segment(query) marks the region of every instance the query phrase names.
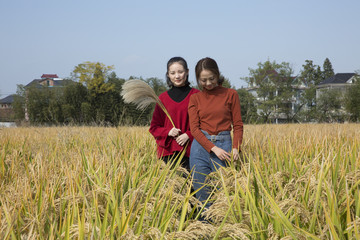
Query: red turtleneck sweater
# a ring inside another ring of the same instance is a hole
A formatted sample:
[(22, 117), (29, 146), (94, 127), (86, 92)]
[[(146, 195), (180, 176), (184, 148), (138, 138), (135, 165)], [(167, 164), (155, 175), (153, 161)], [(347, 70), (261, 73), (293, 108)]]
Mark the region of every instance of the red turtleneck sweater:
[[(169, 132), (173, 127), (170, 121), (166, 115), (158, 105), (156, 105), (152, 118), (149, 131), (155, 137), (157, 145), (157, 154), (158, 158), (165, 156), (172, 155), (176, 151), (180, 151), (184, 148), (179, 145), (173, 137), (168, 136)], [(191, 134), (190, 129), (188, 113), (188, 107), (190, 96), (200, 91), (196, 89), (191, 89), (187, 96), (180, 102), (176, 102), (170, 97), (168, 92), (165, 92), (160, 95), (159, 98), (169, 113), (175, 125), (175, 127), (180, 129), (182, 133), (186, 133), (189, 137), (189, 144), (187, 148), (185, 156), (189, 157), (190, 153), (190, 149), (193, 138)]]
[(210, 135), (216, 135), (222, 131), (231, 131), (233, 128), (233, 148), (236, 148), (240, 150), (240, 146), (242, 142), (243, 134), (243, 123), (241, 118), (241, 114), (239, 97), (236, 90), (222, 87), (221, 85), (209, 91), (204, 89), (199, 93), (191, 96), (188, 109), (189, 113), (190, 125), (191, 132), (194, 138), (210, 153), (211, 148), (215, 146), (212, 142), (205, 137), (201, 130), (207, 131)]

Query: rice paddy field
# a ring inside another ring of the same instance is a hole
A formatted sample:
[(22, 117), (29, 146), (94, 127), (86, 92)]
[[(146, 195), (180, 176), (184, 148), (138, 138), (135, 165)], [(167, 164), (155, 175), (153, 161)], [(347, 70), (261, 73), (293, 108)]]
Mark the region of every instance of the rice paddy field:
[[(232, 162), (230, 166), (210, 175), (208, 184), (213, 188), (212, 205), (208, 210), (204, 210), (194, 197), (191, 188), (191, 178), (186, 170), (176, 165), (170, 166), (156, 159), (156, 144), (147, 127), (128, 127), (108, 128), (104, 127), (0, 128), (0, 239), (360, 239), (360, 124), (305, 124), (301, 125), (245, 125), (244, 138), (241, 161)], [(209, 221), (199, 221), (200, 216)]]

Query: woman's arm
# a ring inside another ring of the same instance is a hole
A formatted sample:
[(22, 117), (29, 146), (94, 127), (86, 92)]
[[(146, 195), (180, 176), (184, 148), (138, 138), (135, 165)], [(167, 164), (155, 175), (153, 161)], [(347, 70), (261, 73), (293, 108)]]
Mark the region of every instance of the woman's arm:
[(234, 90), (233, 90), (231, 98), (232, 99), (231, 112), (232, 116), (233, 132), (233, 148), (238, 150), (238, 153), (241, 149), (241, 145), (243, 137), (243, 124), (241, 116), (241, 110), (239, 97), (236, 91)]
[(164, 148), (168, 146), (170, 142), (170, 138), (171, 138), (168, 134), (172, 129), (173, 128), (169, 126), (165, 126), (165, 120), (167, 116), (166, 115), (160, 107), (156, 104), (153, 114), (152, 119), (150, 126), (149, 132), (154, 136), (158, 145)]

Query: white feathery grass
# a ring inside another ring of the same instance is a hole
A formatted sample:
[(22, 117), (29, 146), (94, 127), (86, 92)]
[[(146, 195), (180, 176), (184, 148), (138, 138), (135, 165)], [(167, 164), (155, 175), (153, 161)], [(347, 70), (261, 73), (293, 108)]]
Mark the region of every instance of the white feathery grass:
[(127, 80), (124, 84), (123, 83), (121, 95), (126, 103), (132, 103), (136, 105), (138, 109), (144, 110), (142, 109), (144, 109), (152, 103), (157, 103), (159, 106), (164, 112), (169, 119), (173, 126), (174, 128), (175, 126), (170, 115), (163, 104), (158, 97), (154, 91), (148, 84), (141, 80), (137, 79)]

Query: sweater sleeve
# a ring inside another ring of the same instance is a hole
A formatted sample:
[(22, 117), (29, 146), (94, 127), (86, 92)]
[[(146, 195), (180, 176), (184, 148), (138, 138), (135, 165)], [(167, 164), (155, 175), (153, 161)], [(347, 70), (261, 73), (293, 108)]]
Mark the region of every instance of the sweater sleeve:
[(240, 152), (241, 148), (241, 145), (243, 137), (243, 124), (241, 116), (241, 110), (239, 97), (236, 91), (235, 90), (232, 94), (231, 98), (232, 100), (232, 105), (231, 109), (233, 128), (233, 148), (237, 148)]
[(152, 119), (150, 126), (149, 132), (153, 135), (158, 145), (164, 148), (166, 148), (169, 146), (171, 138), (167, 135), (171, 129), (172, 128), (166, 127), (165, 126), (165, 121), (166, 115), (160, 107), (156, 104), (153, 114)]
[(188, 108), (190, 127), (190, 129), (193, 136), (200, 144), (202, 146), (210, 153), (211, 149), (215, 146), (210, 140), (208, 140), (201, 130), (200, 127), (200, 120), (198, 110), (198, 104), (196, 100), (195, 95), (192, 95), (190, 99), (189, 105)]
[[(192, 142), (194, 138), (194, 136), (192, 134), (190, 129), (189, 129), (185, 132), (189, 137), (189, 141)], [(190, 93), (192, 95), (197, 93), (201, 91), (197, 90), (199, 89), (195, 89), (193, 88)], [(189, 120), (190, 122), (190, 118), (189, 116)], [(190, 105), (190, 102), (189, 103)], [(189, 124), (190, 126), (190, 123)]]

